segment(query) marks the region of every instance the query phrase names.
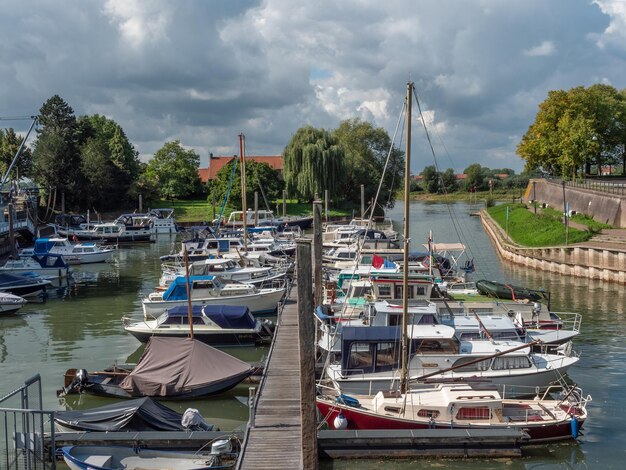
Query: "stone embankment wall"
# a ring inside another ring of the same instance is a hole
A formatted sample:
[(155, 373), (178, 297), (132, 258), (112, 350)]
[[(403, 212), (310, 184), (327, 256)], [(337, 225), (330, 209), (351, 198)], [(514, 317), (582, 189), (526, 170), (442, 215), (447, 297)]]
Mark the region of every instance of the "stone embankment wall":
[(508, 261), (535, 269), (558, 273), (566, 275), (626, 284), (626, 250), (601, 247), (593, 247), (572, 245), (540, 248), (528, 248), (518, 246), (508, 240), (505, 232), (489, 215), (485, 210), (480, 210), (481, 221), (487, 233), (492, 240), (500, 256)]
[(543, 179), (530, 180), (525, 195), (525, 203), (534, 200), (540, 203), (545, 203), (552, 208), (563, 211), (564, 207), (564, 200), (569, 205), (569, 209), (591, 217), (597, 221), (617, 227), (626, 227), (626, 196), (599, 191), (582, 187), (563, 186), (561, 182)]

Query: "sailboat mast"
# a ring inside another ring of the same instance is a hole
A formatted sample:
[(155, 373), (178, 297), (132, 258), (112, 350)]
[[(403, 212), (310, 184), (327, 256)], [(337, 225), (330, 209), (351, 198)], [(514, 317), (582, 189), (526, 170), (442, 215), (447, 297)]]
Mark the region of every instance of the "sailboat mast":
[(413, 82), (407, 82), (406, 109), (406, 150), (405, 173), (404, 198), (404, 232), (403, 236), (404, 240), (403, 261), (403, 291), (402, 339), (402, 350), (401, 373), (400, 381), (401, 393), (406, 393), (407, 389), (408, 367), (408, 286), (409, 264), (409, 245), (410, 241), (409, 222), (410, 171), (411, 132), (412, 91)]
[(245, 165), (245, 152), (245, 138), (244, 134), (239, 134), (240, 148), (240, 157), (241, 165), (240, 163), (241, 177), (241, 193), (242, 201), (243, 223), (244, 251), (247, 251), (247, 215), (246, 192)]

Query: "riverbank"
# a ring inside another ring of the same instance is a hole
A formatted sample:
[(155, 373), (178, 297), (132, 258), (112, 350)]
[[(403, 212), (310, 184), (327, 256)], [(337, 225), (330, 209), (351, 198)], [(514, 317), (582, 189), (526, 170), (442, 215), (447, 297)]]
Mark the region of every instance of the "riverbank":
[(625, 239), (623, 244), (613, 240), (593, 239), (586, 242), (577, 244), (535, 248), (521, 246), (512, 242), (503, 228), (484, 209), (480, 211), (481, 223), (491, 239), (498, 255), (502, 258), (513, 263), (539, 270), (552, 272), (568, 276), (572, 276), (618, 283), (626, 285), (626, 231), (622, 231)]

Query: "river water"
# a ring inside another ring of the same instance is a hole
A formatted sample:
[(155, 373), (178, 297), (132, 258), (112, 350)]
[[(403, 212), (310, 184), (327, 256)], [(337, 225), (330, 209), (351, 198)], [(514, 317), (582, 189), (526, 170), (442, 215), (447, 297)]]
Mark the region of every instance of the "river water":
[[(461, 242), (467, 245), (469, 258), (474, 258), (477, 271), (471, 279), (484, 278), (551, 290), (553, 311), (576, 311), (583, 314), (582, 333), (573, 341), (581, 359), (570, 371), (570, 377), (594, 398), (588, 407), (589, 417), (578, 443), (570, 442), (528, 448), (521, 459), (504, 459), (460, 461), (450, 460), (356, 461), (323, 463), (322, 469), (407, 469), (412, 468), (491, 469), (624, 468), (622, 461), (626, 459), (626, 373), (626, 289), (621, 285), (562, 276), (515, 266), (498, 258), (477, 217), (470, 216), (479, 206), (463, 203), (447, 204), (411, 203), (410, 220), (412, 250), (421, 250), (431, 231), (435, 242)], [(116, 362), (135, 362), (142, 351), (140, 343), (122, 329), (122, 315), (141, 317), (141, 299), (151, 291), (158, 281), (160, 270), (159, 256), (171, 251), (173, 240), (166, 236), (156, 243), (120, 248), (116, 261), (105, 265), (76, 267), (75, 284), (54, 288), (46, 302), (26, 304), (18, 316), (0, 317), (0, 396), (5, 395), (35, 373), (42, 374), (43, 402), (46, 409), (85, 409), (112, 403), (111, 399), (98, 398), (86, 395), (57, 398), (55, 391), (63, 385), (63, 374), (67, 368), (101, 369)], [(246, 402), (247, 386), (241, 385), (219, 397), (189, 402), (167, 402), (168, 406), (182, 412), (189, 407), (197, 408), (209, 422), (215, 423), (223, 430), (232, 430), (245, 423), (248, 413)], [(262, 360), (267, 353), (267, 347), (253, 348), (228, 348), (229, 353), (248, 361)], [(388, 214), (402, 232), (403, 205), (399, 202)]]

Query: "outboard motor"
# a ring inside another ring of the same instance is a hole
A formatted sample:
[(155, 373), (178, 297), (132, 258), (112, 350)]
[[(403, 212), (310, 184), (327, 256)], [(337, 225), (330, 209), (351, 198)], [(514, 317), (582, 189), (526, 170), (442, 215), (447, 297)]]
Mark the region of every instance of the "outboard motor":
[(69, 392), (76, 391), (80, 393), (88, 384), (88, 373), (86, 369), (78, 369), (71, 383), (66, 387), (64, 387), (63, 392), (64, 394), (68, 394)]
[(217, 467), (222, 466), (222, 458), (232, 453), (233, 452), (232, 445), (230, 439), (220, 439), (213, 442), (211, 446), (210, 458), (207, 462), (210, 467)]
[(189, 408), (184, 412), (181, 421), (181, 425), (186, 429), (194, 431), (220, 431), (217, 427), (213, 425), (208, 423), (201, 415), (197, 409)]

